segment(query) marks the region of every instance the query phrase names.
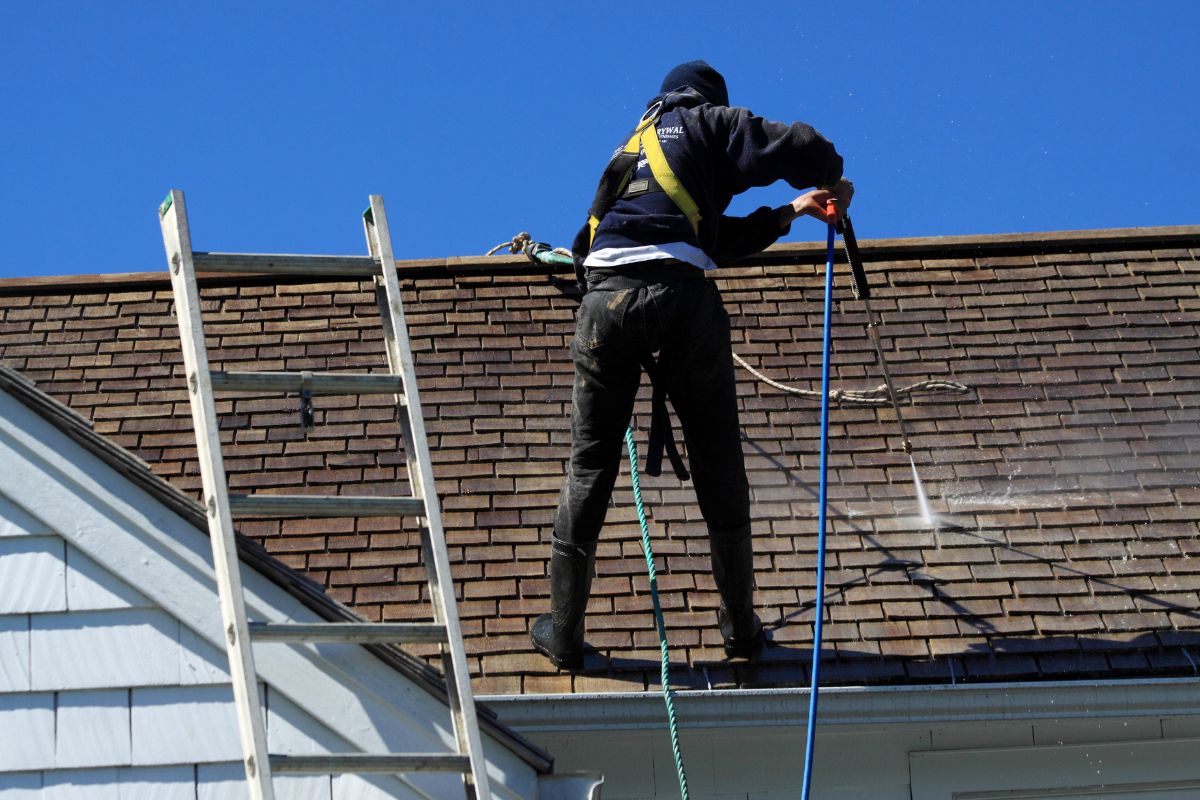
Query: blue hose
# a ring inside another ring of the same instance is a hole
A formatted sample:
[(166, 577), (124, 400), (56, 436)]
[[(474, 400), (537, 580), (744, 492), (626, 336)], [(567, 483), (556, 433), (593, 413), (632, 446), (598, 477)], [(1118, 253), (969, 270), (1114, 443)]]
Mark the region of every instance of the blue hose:
[(834, 223), (828, 225), (827, 248), (827, 261), (825, 278), (822, 377), (820, 429), (819, 506), (815, 618), (813, 638), (813, 655), (802, 796), (802, 800), (808, 800), (810, 790), (817, 714), (824, 604), (826, 538), (827, 475), (828, 471), (828, 435), (832, 300), (835, 231)]

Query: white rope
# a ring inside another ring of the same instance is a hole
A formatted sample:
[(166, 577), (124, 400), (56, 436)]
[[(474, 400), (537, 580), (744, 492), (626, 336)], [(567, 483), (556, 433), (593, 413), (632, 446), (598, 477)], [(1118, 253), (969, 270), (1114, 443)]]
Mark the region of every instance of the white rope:
[(500, 243), (485, 253), (485, 257), (493, 255), (507, 247), (510, 253), (517, 254), (523, 253), (537, 261), (536, 256), (543, 252), (549, 252), (570, 259), (574, 257), (569, 249), (560, 247), (551, 249), (549, 245), (534, 241), (528, 232), (520, 232), (510, 240)]
[(526, 245), (532, 242), (531, 235), (527, 232), (518, 232), (511, 240), (503, 242), (490, 249), (484, 256), (490, 256), (505, 248), (509, 248), (509, 252), (514, 255), (522, 252)]
[[(830, 399), (835, 402), (856, 405), (883, 406), (891, 402), (886, 383), (874, 388), (856, 391), (835, 389), (830, 392)], [(965, 395), (972, 391), (964, 384), (942, 380), (926, 380), (895, 390), (896, 400), (921, 394), (947, 393)], [(777, 382), (754, 368), (734, 352), (733, 359), (755, 377), (767, 384), (784, 392), (819, 400), (821, 395), (818, 391), (797, 388)], [(530, 246), (535, 244), (528, 232), (519, 232), (511, 240), (498, 244), (484, 255), (490, 256), (507, 247), (512, 255), (524, 252), (528, 255)], [(570, 251), (556, 247), (552, 252), (570, 258)]]
[[(872, 389), (855, 391), (839, 389), (831, 390), (829, 396), (832, 401), (840, 403), (877, 406), (887, 405), (891, 402), (886, 384), (882, 384)], [(971, 388), (959, 383), (942, 380), (925, 380), (894, 391), (897, 399), (923, 393), (929, 394), (936, 393), (969, 394)], [(802, 389), (777, 382), (755, 369), (737, 354), (733, 353), (734, 360), (761, 381), (784, 392), (819, 400), (822, 394), (818, 391)]]

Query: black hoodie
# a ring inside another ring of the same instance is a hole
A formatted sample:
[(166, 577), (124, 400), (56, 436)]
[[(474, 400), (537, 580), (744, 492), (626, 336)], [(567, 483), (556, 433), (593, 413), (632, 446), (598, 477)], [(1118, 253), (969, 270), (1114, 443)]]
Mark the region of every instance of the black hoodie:
[[(664, 106), (657, 127), (663, 151), (669, 165), (700, 210), (699, 242), (687, 218), (666, 194), (660, 191), (617, 200), (598, 227), (591, 250), (683, 242), (701, 247), (718, 265), (762, 250), (787, 232), (771, 209), (764, 207), (743, 218), (721, 216), (734, 196), (754, 186), (766, 186), (781, 178), (798, 190), (834, 184), (842, 175), (843, 161), (833, 145), (806, 123), (782, 124), (756, 116), (746, 109), (712, 104), (694, 89), (688, 88), (655, 97), (647, 108), (662, 100)], [(643, 154), (632, 180), (649, 177), (651, 172)]]

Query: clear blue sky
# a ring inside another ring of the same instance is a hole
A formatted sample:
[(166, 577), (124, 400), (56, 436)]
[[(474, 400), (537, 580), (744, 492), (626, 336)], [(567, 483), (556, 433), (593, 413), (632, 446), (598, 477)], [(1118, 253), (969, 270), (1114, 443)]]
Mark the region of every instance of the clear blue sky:
[[(155, 208), (171, 187), (186, 191), (196, 249), (250, 252), (364, 253), (359, 215), (372, 192), (386, 197), (398, 259), (478, 254), (522, 229), (554, 245), (566, 245), (581, 222), (603, 164), (673, 64), (704, 57), (726, 75), (733, 102), (775, 119), (808, 121), (836, 143), (858, 188), (853, 215), (861, 238), (1200, 223), (1200, 88), (1200, 4), (1194, 2), (648, 3), (386, 3), (244, 2), (13, 2), (0, 5), (0, 142), (5, 174), (0, 184), (0, 277), (161, 270), (164, 261)], [(735, 213), (786, 201), (795, 193), (780, 183), (735, 201)], [(794, 229), (793, 240), (820, 239), (819, 222)]]

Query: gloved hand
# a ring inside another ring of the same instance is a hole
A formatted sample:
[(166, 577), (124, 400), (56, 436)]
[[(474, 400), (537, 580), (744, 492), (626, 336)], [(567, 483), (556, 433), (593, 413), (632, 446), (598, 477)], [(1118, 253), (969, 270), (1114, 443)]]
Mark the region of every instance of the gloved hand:
[(834, 186), (829, 188), (835, 195), (837, 200), (837, 204), (842, 213), (848, 208), (852, 200), (854, 193), (854, 184), (848, 179), (842, 176)]
[(832, 187), (813, 190), (797, 197), (789, 204), (779, 209), (781, 227), (786, 227), (792, 220), (804, 215), (811, 216), (823, 222), (830, 222), (826, 215), (827, 205), (831, 199), (836, 203), (838, 221), (843, 217), (851, 202), (855, 189), (851, 181), (843, 177)]

